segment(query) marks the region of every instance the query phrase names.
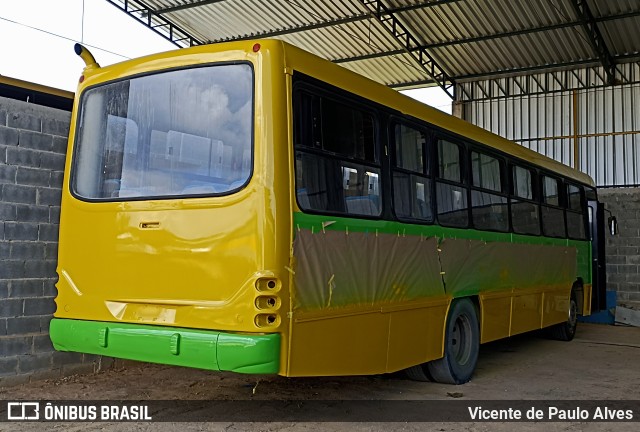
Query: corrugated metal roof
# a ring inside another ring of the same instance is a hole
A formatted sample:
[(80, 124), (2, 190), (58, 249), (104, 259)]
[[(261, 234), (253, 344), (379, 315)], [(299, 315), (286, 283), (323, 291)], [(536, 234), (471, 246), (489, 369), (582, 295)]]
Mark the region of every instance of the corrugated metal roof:
[(343, 64), (346, 68), (362, 75), (374, 74), (383, 82), (393, 85), (398, 85), (408, 83), (417, 82), (424, 78), (424, 72), (408, 54), (398, 54), (400, 55), (388, 56), (362, 61), (351, 62)]
[[(593, 20), (585, 20), (576, 5), (585, 3), (578, 0), (534, 0), (524, 1), (502, 0), (270, 0), (258, 2), (247, 0), (108, 0), (181, 46), (197, 43), (212, 43), (230, 40), (270, 37), (280, 38), (387, 85), (404, 86), (427, 83), (433, 79), (410, 52), (428, 54), (451, 80), (462, 81), (506, 73), (517, 74), (537, 72), (580, 64), (601, 64), (606, 57), (615, 63), (640, 59), (640, 0), (586, 0)], [(595, 26), (606, 46), (606, 53), (597, 53), (588, 26)], [(389, 30), (392, 24), (407, 29), (412, 38), (400, 37)], [(371, 12), (383, 10), (381, 15)]]

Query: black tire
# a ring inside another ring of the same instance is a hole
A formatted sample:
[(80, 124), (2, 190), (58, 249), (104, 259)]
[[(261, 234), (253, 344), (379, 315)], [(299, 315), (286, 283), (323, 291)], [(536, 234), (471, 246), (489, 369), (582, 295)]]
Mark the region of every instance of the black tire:
[(449, 384), (464, 384), (470, 380), (476, 368), (479, 353), (480, 335), (477, 313), (474, 304), (468, 299), (459, 299), (452, 303), (447, 319), (446, 327), (444, 357), (427, 364), (428, 371), (434, 381)]
[(547, 333), (551, 339), (563, 341), (571, 341), (575, 336), (577, 328), (577, 320), (578, 310), (576, 298), (574, 291), (572, 290), (570, 300), (567, 321), (552, 326), (548, 328)]
[(429, 373), (426, 363), (418, 365), (405, 369), (405, 373), (409, 379), (416, 381), (427, 382), (432, 380)]

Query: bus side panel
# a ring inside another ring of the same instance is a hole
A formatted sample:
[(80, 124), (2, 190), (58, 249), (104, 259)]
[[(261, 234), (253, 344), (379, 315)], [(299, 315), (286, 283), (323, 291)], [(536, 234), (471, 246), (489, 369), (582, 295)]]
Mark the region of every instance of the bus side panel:
[(584, 285), (583, 290), (582, 313), (583, 316), (587, 316), (591, 315), (592, 311), (591, 309), (592, 305), (593, 287), (591, 283)]
[[(351, 309), (342, 313), (346, 315), (316, 314), (303, 314), (293, 322), (292, 354), (289, 372), (289, 376), (334, 375), (372, 374), (398, 371), (414, 365), (441, 358), (443, 354), (444, 326), (450, 300), (445, 296), (425, 302), (364, 310)], [(408, 309), (394, 311), (403, 307)]]
[[(398, 369), (442, 356), (443, 328), (450, 298), (444, 294), (437, 252), (437, 239), (433, 237), (409, 236), (380, 232), (368, 225), (364, 232), (356, 231), (359, 225), (371, 222), (336, 218), (318, 217), (296, 213), (294, 217), (296, 225), (294, 246), (295, 266), (295, 281), (292, 291), (292, 335), (289, 375), (315, 375), (377, 373)], [(332, 229), (323, 229), (323, 222), (330, 220)], [(384, 222), (379, 222), (381, 232), (385, 229)]]
[(485, 343), (565, 321), (567, 317), (568, 306), (571, 285), (566, 284), (558, 286), (551, 286), (522, 290), (512, 290), (499, 292), (480, 293), (481, 315), (481, 342)]
[(570, 290), (577, 277), (577, 248), (559, 244), (536, 244), (539, 238), (520, 236), (517, 243), (502, 240), (502, 234), (483, 233), (485, 240), (445, 238), (440, 245), (440, 255), (446, 292), (456, 298), (480, 294), (482, 341), (485, 342), (559, 323), (566, 319)]
[[(572, 285), (576, 278), (576, 248), (560, 245), (534, 244), (530, 237), (528, 242), (513, 243), (497, 239), (491, 241), (446, 238), (440, 245), (440, 257), (446, 290), (455, 298), (470, 295), (476, 295), (480, 292), (494, 292), (514, 289), (516, 290), (554, 287), (561, 285)], [(485, 233), (487, 240), (491, 239), (492, 233)]]
[[(444, 296), (437, 250), (437, 237), (405, 236), (380, 232), (368, 227), (372, 232), (354, 232), (358, 223), (368, 223), (363, 221), (322, 217), (314, 217), (318, 226), (305, 229), (297, 223), (305, 218), (296, 214), (295, 221), (297, 226), (294, 244), (294, 254), (296, 258), (295, 288), (292, 292), (294, 312), (332, 311), (347, 307), (362, 306), (369, 307), (376, 304), (395, 304)], [(323, 220), (330, 221), (332, 230), (322, 228)], [(342, 226), (352, 222), (351, 226)]]
[(511, 324), (510, 335), (513, 335), (540, 328), (542, 319), (542, 300), (544, 289), (536, 287), (535, 289), (516, 290), (513, 297), (511, 315)]
[(481, 311), (480, 317), (481, 339), (481, 344), (510, 336), (511, 323), (512, 291), (507, 291), (483, 293), (479, 294)]
[(390, 312), (389, 341), (387, 359), (386, 372), (393, 372), (442, 357), (444, 346), (444, 329), (450, 298), (445, 297), (432, 300), (428, 306), (415, 309)]
[(569, 241), (569, 245), (576, 247), (577, 253), (578, 276), (582, 281), (582, 290), (577, 292), (577, 297), (579, 313), (584, 316), (591, 315), (592, 287), (592, 246), (590, 241)]
[(291, 355), (289, 362), (289, 376), (317, 376), (373, 374), (385, 372), (388, 338), (389, 314), (373, 313), (336, 317), (294, 321), (292, 328)]
[(543, 294), (543, 316), (542, 327), (547, 327), (567, 320), (568, 312), (570, 305), (571, 286), (565, 286), (547, 290)]

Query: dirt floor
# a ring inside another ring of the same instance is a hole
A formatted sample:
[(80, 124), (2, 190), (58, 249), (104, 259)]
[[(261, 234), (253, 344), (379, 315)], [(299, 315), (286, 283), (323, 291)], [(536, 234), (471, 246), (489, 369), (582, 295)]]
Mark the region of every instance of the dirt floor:
[[(406, 379), (402, 373), (378, 376), (360, 377), (285, 378), (276, 376), (252, 376), (211, 372), (175, 367), (128, 362), (125, 366), (91, 375), (74, 376), (54, 381), (47, 380), (16, 387), (0, 389), (0, 399), (79, 400), (156, 400), (179, 399), (216, 400), (359, 400), (363, 399), (390, 400), (569, 400), (640, 399), (640, 328), (580, 324), (576, 338), (570, 343), (548, 340), (537, 334), (527, 334), (482, 346), (476, 374), (471, 382), (461, 386), (414, 382)], [(114, 430), (193, 431), (198, 430), (251, 431), (364, 430), (511, 431), (555, 430), (560, 431), (640, 431), (640, 423), (494, 423), (421, 423), (405, 422), (383, 423), (282, 422), (260, 423), (232, 422), (204, 423), (189, 422), (183, 423), (68, 423), (64, 424), (0, 423), (0, 430), (48, 430), (61, 431)]]

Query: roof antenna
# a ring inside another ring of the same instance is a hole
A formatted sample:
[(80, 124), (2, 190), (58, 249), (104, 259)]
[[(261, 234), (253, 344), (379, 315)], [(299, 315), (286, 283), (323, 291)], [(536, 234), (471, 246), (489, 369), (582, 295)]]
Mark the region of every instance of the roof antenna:
[(100, 65), (96, 61), (94, 57), (88, 49), (82, 45), (77, 42), (74, 46), (75, 53), (82, 58), (86, 65), (85, 69), (100, 68)]

